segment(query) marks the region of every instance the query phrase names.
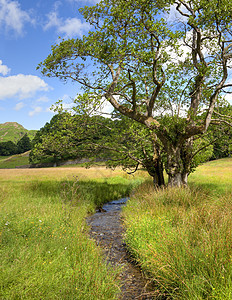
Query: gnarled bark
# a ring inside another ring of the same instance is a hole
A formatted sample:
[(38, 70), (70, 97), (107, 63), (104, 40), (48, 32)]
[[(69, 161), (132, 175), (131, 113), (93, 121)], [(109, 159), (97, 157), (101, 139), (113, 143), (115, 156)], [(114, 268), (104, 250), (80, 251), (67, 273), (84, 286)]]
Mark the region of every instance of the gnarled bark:
[(191, 171), (192, 153), (192, 145), (193, 141), (191, 137), (188, 141), (183, 144), (178, 145), (174, 147), (170, 147), (166, 150), (167, 152), (167, 158), (166, 171), (168, 175), (168, 186), (174, 187), (173, 186), (179, 187), (182, 186), (187, 186), (188, 180), (188, 175), (189, 175)]
[(163, 172), (163, 165), (160, 155), (159, 157), (148, 159), (144, 161), (143, 165), (146, 169), (149, 174), (153, 179), (154, 186), (156, 187), (160, 187), (165, 186), (165, 184)]

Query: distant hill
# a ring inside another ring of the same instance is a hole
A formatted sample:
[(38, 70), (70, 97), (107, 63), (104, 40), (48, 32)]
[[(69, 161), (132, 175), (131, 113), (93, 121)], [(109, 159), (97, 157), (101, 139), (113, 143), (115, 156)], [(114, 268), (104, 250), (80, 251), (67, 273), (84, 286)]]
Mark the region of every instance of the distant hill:
[(5, 122), (7, 123), (0, 124), (0, 142), (4, 142), (9, 141), (17, 142), (20, 139), (27, 133), (28, 137), (32, 140), (34, 137), (37, 131), (35, 130), (28, 130), (26, 129), (21, 125), (16, 122)]

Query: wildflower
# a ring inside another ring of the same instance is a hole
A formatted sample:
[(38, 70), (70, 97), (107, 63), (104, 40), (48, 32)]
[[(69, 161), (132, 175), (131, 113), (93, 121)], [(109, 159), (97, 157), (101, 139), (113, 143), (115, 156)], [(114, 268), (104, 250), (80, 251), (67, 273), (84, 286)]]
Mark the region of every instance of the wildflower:
[(42, 220), (39, 220), (39, 222), (42, 222)]
[(5, 224), (6, 226), (10, 224), (9, 223), (8, 220)]

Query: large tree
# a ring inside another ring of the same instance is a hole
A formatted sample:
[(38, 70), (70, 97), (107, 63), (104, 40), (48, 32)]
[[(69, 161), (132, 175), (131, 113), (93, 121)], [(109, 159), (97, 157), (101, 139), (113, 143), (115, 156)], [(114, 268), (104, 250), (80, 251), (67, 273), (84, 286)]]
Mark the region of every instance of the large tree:
[(82, 9), (83, 16), (92, 26), (92, 31), (80, 39), (73, 39), (63, 40), (52, 47), (52, 52), (40, 66), (44, 75), (58, 77), (63, 80), (72, 80), (80, 84), (86, 92), (77, 98), (78, 108), (85, 107), (92, 109), (104, 101), (108, 101), (116, 111), (128, 118), (139, 123), (152, 132), (154, 152), (147, 169), (155, 166), (158, 175), (162, 170), (162, 165), (157, 164), (160, 160), (160, 144), (165, 155), (165, 168), (169, 178), (169, 184), (173, 186), (187, 185), (187, 178), (192, 169), (192, 163), (194, 155), (194, 141), (206, 133), (210, 125), (215, 124), (229, 123), (225, 116), (221, 117), (217, 110), (217, 106), (232, 86), (230, 79), (230, 72), (232, 53), (232, 4), (230, 0), (214, 0), (210, 1), (202, 0), (127, 0), (104, 0), (95, 6)]

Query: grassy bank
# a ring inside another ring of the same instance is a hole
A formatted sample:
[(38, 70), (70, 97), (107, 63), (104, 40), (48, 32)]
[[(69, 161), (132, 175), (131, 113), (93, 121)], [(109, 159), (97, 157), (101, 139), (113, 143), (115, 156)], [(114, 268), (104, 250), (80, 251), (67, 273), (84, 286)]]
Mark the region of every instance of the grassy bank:
[(0, 218), (1, 244), (0, 257), (1, 261), (0, 278), (0, 299), (116, 299), (119, 292), (117, 273), (103, 262), (101, 254), (95, 243), (88, 238), (88, 229), (85, 222), (85, 217), (104, 202), (117, 198), (127, 196), (133, 187), (138, 181), (125, 178), (119, 176), (120, 172), (116, 171), (115, 175), (110, 171), (102, 168), (97, 171), (89, 170), (70, 170), (66, 169), (20, 170), (0, 170), (0, 203), (1, 209)]
[(130, 200), (128, 205), (124, 210), (124, 216), (126, 231), (125, 239), (133, 255), (143, 269), (149, 273), (156, 287), (156, 296), (167, 295), (169, 299), (232, 299), (232, 220), (231, 216), (232, 206), (232, 159), (225, 159), (208, 163), (198, 168), (196, 172), (189, 177), (190, 189), (172, 189), (155, 193), (151, 183), (144, 183)]
[(10, 169), (15, 168), (20, 166), (29, 165), (29, 152), (26, 152), (26, 153), (9, 156), (8, 157), (4, 156), (0, 156), (0, 169)]

